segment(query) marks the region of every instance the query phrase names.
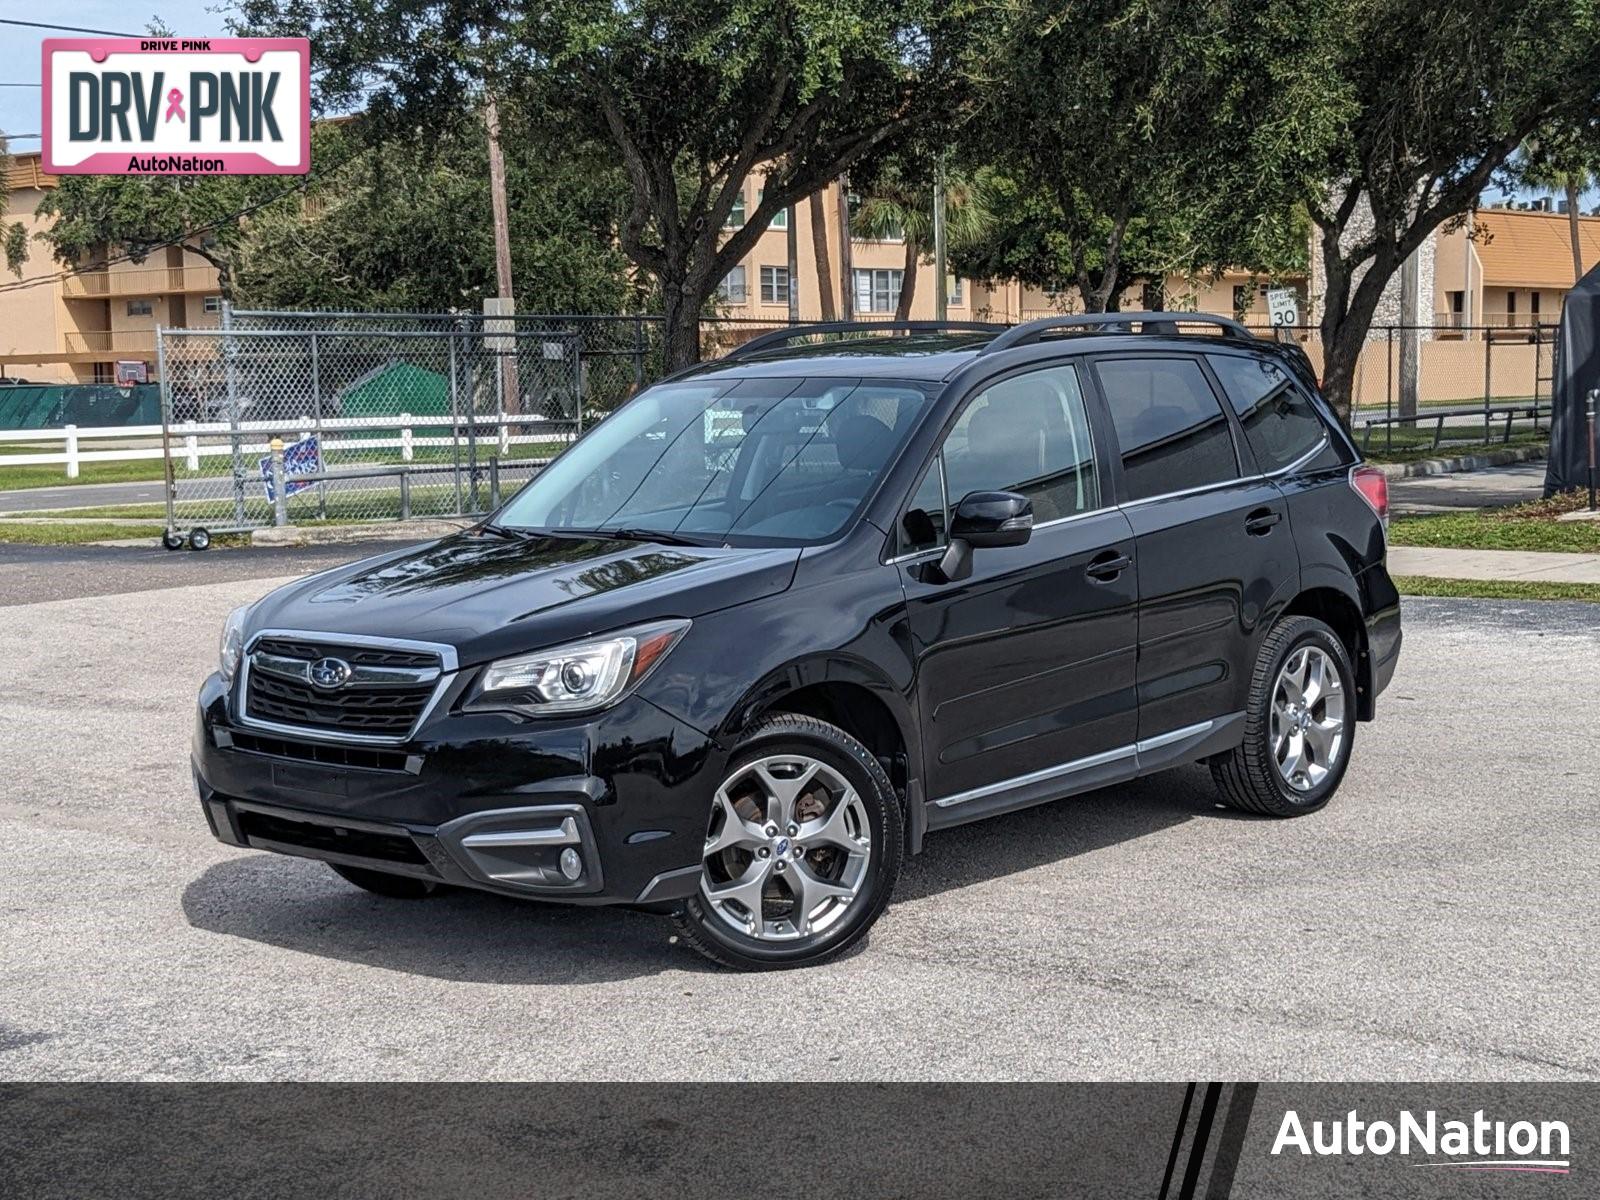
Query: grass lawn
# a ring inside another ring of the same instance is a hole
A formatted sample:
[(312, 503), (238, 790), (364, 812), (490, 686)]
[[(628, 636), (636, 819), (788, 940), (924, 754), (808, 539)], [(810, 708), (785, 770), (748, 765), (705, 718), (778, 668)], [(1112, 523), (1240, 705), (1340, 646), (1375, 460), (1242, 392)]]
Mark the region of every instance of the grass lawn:
[(1402, 595), (1439, 597), (1482, 598), (1537, 601), (1542, 600), (1572, 600), (1600, 603), (1600, 584), (1526, 581), (1442, 579), (1396, 575), (1393, 580)]
[(160, 529), (147, 525), (131, 525), (110, 523), (63, 523), (8, 521), (0, 521), (0, 544), (63, 545), (118, 539), (138, 539), (152, 545), (158, 544)]
[(1577, 507), (1576, 500), (1562, 499), (1484, 511), (1396, 517), (1391, 522), (1389, 537), (1393, 545), (1493, 550), (1521, 550), (1600, 554), (1600, 521), (1555, 521), (1555, 513)]
[(1446, 458), (1501, 449), (1515, 449), (1527, 447), (1548, 448), (1549, 430), (1514, 432), (1509, 442), (1494, 439), (1486, 443), (1479, 440), (1451, 442), (1451, 431), (1447, 426), (1446, 440), (1435, 450), (1432, 445), (1432, 432), (1395, 429), (1392, 447), (1386, 446), (1382, 430), (1374, 431), (1370, 447), (1362, 451), (1368, 460), (1377, 463), (1403, 463), (1435, 458)]
[(9, 467), (4, 465), (4, 452), (0, 450), (0, 491), (68, 486), (99, 483), (159, 481), (164, 479), (163, 465), (159, 460), (140, 460), (81, 463), (79, 478), (67, 479), (63, 465), (36, 465)]

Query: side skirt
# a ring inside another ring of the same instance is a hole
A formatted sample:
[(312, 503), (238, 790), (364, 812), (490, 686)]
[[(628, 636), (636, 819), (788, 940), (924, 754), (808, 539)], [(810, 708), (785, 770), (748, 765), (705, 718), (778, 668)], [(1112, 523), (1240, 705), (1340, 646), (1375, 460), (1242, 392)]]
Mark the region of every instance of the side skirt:
[(1245, 713), (1236, 712), (1063, 764), (928, 802), (925, 808), (928, 830), (947, 828), (1112, 785), (1230, 750), (1242, 742)]

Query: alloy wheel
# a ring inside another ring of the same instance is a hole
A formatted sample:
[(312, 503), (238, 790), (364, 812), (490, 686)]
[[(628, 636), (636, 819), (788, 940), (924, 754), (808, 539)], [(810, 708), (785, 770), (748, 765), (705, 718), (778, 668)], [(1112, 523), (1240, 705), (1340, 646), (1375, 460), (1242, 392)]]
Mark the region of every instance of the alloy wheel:
[(1321, 783), (1338, 763), (1345, 739), (1345, 697), (1338, 667), (1326, 651), (1314, 645), (1304, 645), (1290, 654), (1280, 670), (1273, 692), (1271, 715), (1271, 741), (1274, 760), (1281, 777), (1296, 792), (1309, 792)]
[(710, 909), (733, 931), (761, 941), (789, 941), (825, 932), (836, 925), (859, 897), (874, 853), (866, 804), (840, 771), (803, 753), (766, 756), (735, 769), (717, 790), (705, 850), (700, 892)]

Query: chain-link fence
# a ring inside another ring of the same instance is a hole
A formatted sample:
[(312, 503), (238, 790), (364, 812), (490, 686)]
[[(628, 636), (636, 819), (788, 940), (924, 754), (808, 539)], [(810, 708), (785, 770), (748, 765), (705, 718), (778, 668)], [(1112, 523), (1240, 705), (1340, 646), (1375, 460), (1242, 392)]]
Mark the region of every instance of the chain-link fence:
[[(162, 331), (158, 343), (170, 530), (241, 530), (279, 523), (364, 521), (482, 513), (498, 505), (591, 424), (665, 373), (661, 317), (226, 311), (220, 329)], [(1537, 436), (1548, 424), (1555, 326), (1374, 326), (1355, 373), (1352, 426), (1365, 445), (1384, 449)], [(714, 358), (787, 322), (728, 319), (701, 322), (701, 356)], [(1295, 339), (1320, 375), (1323, 356), (1319, 329), (1301, 326), (1258, 334)], [(1415, 385), (1408, 383), (1406, 343), (1415, 335)]]
[(168, 526), (174, 533), (199, 527), (214, 531), (313, 521), (362, 521), (476, 513), (494, 507), (581, 432), (585, 418), (579, 341), (569, 330), (527, 331), (417, 322), (406, 325), (302, 322), (299, 328), (241, 320), (218, 330), (163, 330), (158, 349), (168, 470)]

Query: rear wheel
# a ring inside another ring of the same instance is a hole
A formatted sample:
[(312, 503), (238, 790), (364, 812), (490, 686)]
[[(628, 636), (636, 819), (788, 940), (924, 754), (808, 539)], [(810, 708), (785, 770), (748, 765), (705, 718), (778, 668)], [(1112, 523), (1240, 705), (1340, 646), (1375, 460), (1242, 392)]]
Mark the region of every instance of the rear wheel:
[(1355, 729), (1354, 676), (1346, 648), (1331, 628), (1314, 618), (1298, 616), (1283, 619), (1265, 638), (1253, 673), (1243, 743), (1231, 752), (1211, 760), (1212, 775), (1224, 800), (1231, 806), (1256, 813), (1284, 817), (1304, 815), (1324, 807), (1341, 782), (1349, 760)]
[(903, 848), (903, 816), (898, 795), (872, 753), (841, 729), (810, 717), (781, 715), (762, 722), (741, 744), (712, 800), (699, 891), (673, 916), (681, 935), (692, 947), (723, 965), (755, 970), (815, 964), (834, 957), (861, 940), (885, 907), (899, 872)]
[(441, 886), (434, 881), (380, 871), (329, 863), (331, 869), (347, 881), (364, 890), (387, 897), (405, 899), (420, 899), (434, 894)]

